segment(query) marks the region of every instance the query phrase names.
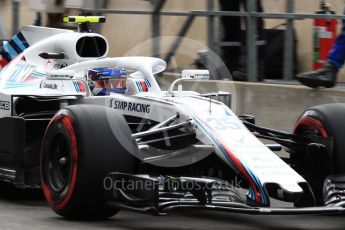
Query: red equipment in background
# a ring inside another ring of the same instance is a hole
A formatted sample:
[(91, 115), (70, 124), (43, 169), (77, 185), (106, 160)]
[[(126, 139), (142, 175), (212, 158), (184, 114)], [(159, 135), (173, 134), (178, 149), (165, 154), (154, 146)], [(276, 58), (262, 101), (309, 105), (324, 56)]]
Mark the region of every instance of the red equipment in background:
[(7, 65), (8, 62), (6, 61), (4, 57), (2, 57), (1, 53), (0, 55), (0, 70)]
[(0, 71), (7, 63), (7, 62), (0, 54)]
[[(313, 69), (316, 70), (322, 67), (325, 61), (328, 57), (328, 53), (332, 48), (337, 36), (337, 27), (338, 21), (334, 19), (330, 20), (324, 19), (314, 19), (313, 44)], [(324, 2), (326, 1), (321, 1), (321, 10), (316, 12), (316, 14), (335, 14), (335, 12), (330, 9), (330, 4)]]

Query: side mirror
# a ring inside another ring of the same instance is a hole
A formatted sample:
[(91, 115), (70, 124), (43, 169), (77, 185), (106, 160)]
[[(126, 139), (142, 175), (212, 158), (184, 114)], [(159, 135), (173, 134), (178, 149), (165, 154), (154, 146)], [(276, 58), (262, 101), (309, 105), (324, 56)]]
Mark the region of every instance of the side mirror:
[(182, 73), (182, 79), (187, 79), (194, 80), (192, 79), (199, 80), (208, 80), (210, 78), (210, 74), (208, 70), (183, 70)]
[(207, 80), (210, 78), (210, 74), (208, 70), (183, 70), (182, 73), (182, 78), (176, 79), (170, 86), (167, 93), (170, 95), (174, 94), (173, 93), (174, 86), (179, 82), (185, 80)]

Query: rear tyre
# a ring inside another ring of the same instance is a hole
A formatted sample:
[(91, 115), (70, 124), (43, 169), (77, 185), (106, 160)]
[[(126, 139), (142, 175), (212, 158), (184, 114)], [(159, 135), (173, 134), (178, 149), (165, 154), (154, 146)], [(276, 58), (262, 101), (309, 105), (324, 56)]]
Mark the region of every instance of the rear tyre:
[[(41, 159), (41, 171), (42, 185), (45, 197), (52, 209), (58, 214), (66, 218), (81, 219), (98, 219), (111, 217), (119, 211), (106, 205), (105, 190), (103, 186), (103, 182), (108, 173), (112, 172), (135, 173), (135, 158), (131, 155), (130, 151), (137, 151), (137, 147), (132, 139), (130, 131), (123, 117), (115, 111), (105, 107), (90, 105), (77, 105), (67, 107), (59, 111), (50, 122), (47, 128), (43, 141)], [(132, 146), (123, 146), (121, 143), (124, 137), (134, 145)], [(109, 124), (115, 124), (119, 128), (115, 130), (111, 128)]]
[(323, 149), (323, 151), (316, 156), (315, 155), (318, 151), (318, 149), (311, 146), (309, 153), (301, 152), (297, 153), (296, 156), (299, 160), (299, 165), (296, 170), (302, 174), (307, 174), (306, 179), (310, 184), (313, 189), (318, 204), (323, 203), (322, 190), (324, 179), (331, 174), (345, 174), (345, 104), (337, 103), (335, 104), (327, 104), (313, 107), (305, 111), (296, 123), (294, 133), (308, 140), (312, 140), (316, 136), (326, 138), (333, 138), (333, 148), (328, 150)]

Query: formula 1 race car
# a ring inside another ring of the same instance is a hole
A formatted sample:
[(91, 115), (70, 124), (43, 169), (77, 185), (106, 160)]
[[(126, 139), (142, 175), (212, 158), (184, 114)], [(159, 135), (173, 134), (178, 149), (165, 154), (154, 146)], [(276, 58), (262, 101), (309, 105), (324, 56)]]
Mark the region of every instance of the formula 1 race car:
[[(162, 92), (155, 78), (165, 69), (166, 63), (162, 59), (146, 57), (124, 57), (106, 58), (109, 43), (103, 36), (88, 31), (89, 22), (105, 21), (104, 17), (66, 17), (64, 21), (80, 23), (80, 32), (75, 32), (68, 30), (29, 26), (24, 28), (1, 48), (2, 66), (0, 85), (0, 178), (21, 188), (41, 187), (50, 206), (57, 214), (69, 218), (106, 218), (123, 209), (152, 214), (164, 214), (175, 208), (195, 208), (254, 214), (345, 213), (345, 207), (345, 153), (344, 130), (345, 104), (332, 104), (317, 106), (304, 112), (298, 120), (292, 134), (257, 126), (253, 116), (237, 116), (228, 106), (214, 98), (230, 95), (223, 92), (203, 94), (182, 90), (181, 86), (175, 87), (182, 80), (190, 81), (208, 79), (210, 74), (204, 70), (186, 70), (182, 72), (182, 77), (171, 84), (169, 90)], [(291, 203), (294, 207), (271, 207), (272, 198)], [(280, 151), (283, 146), (289, 154), (288, 158), (279, 157), (274, 151)], [(277, 144), (264, 144), (261, 139), (271, 140)], [(242, 183), (233, 184), (237, 177)]]

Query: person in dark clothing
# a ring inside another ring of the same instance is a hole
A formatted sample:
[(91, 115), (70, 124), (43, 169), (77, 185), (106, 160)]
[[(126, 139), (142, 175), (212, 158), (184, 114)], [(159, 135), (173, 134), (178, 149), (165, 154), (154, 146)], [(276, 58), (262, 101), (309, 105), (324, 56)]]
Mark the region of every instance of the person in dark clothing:
[[(336, 77), (339, 69), (344, 65), (345, 61), (345, 20), (342, 20), (342, 30), (340, 35), (338, 36), (336, 41), (333, 46), (333, 49), (329, 52), (328, 57), (323, 66), (323, 67), (315, 71), (308, 72), (299, 74), (296, 77), (301, 83), (309, 87), (316, 88), (322, 86), (328, 88), (330, 88), (334, 86), (336, 82)], [(345, 9), (344, 14), (345, 16)]]
[[(245, 33), (242, 32), (241, 21), (241, 17), (237, 17), (223, 16), (221, 20), (223, 27), (224, 34), (223, 39), (224, 42), (229, 42), (234, 43), (230, 46), (223, 46), (223, 59), (230, 72), (235, 80), (240, 80), (245, 81), (246, 79), (245, 67), (242, 55), (242, 46), (246, 44), (246, 39)], [(264, 53), (264, 22), (262, 18), (258, 18), (257, 21), (258, 36), (257, 37), (258, 53), (258, 57), (260, 57), (259, 68), (259, 78), (262, 77), (264, 64), (264, 59), (263, 61)], [(247, 8), (245, 0), (219, 0), (221, 11), (240, 11), (240, 4), (243, 3), (246, 10)], [(256, 3), (258, 12), (264, 12), (261, 4), (261, 0), (257, 0)]]

